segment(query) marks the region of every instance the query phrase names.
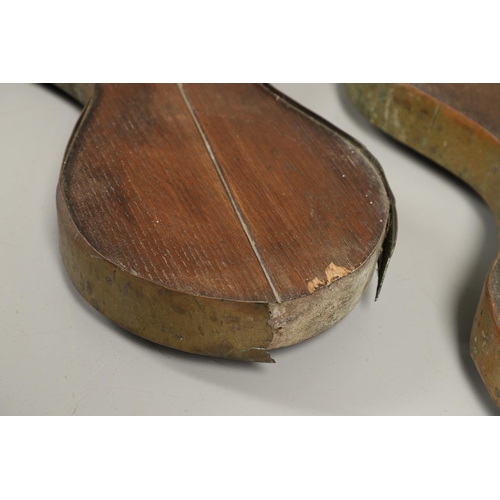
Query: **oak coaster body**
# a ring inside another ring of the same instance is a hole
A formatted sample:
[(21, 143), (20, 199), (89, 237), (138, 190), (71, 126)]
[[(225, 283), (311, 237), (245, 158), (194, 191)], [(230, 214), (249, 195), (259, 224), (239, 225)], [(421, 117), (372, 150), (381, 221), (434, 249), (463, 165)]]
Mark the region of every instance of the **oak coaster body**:
[(359, 300), (379, 260), (379, 287), (394, 244), (396, 229), (393, 199), (378, 162), (356, 141), (268, 86), (244, 84), (58, 85), (85, 105), (66, 152), (57, 189), (60, 247), (64, 264), (75, 287), (92, 306), (129, 331), (154, 342), (188, 352), (251, 361), (272, 362), (267, 350), (294, 344), (321, 333), (346, 315)]
[[(359, 110), (374, 124), (390, 135), (453, 173), (473, 187), (486, 202), (495, 216), (498, 229), (500, 225), (500, 84), (349, 84), (347, 88), (350, 98)], [(470, 343), (471, 355), (486, 386), (495, 403), (500, 407), (500, 265), (498, 255), (487, 276), (472, 329)]]

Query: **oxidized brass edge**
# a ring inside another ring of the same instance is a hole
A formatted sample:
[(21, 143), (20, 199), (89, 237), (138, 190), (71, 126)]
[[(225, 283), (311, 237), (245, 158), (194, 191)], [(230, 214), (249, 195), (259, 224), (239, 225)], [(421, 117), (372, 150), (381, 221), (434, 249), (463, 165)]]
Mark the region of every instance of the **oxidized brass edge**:
[[(498, 229), (500, 229), (500, 141), (477, 123), (418, 89), (409, 84), (347, 84), (348, 95), (359, 111), (371, 122), (389, 135), (445, 168), (467, 183), (485, 200), (495, 217)], [(476, 313), (470, 339), (471, 355), (492, 399), (500, 408), (500, 285), (500, 256), (497, 256), (488, 274)]]
[(70, 216), (59, 185), (57, 192), (57, 206), (60, 250), (63, 262), (71, 280), (78, 291), (94, 308), (119, 325), (131, 332), (158, 344), (197, 354), (249, 361), (274, 362), (266, 350), (273, 337), (269, 319), (269, 307), (267, 303), (240, 302), (200, 297), (170, 290), (147, 280), (135, 276), (109, 261), (93, 248), (77, 229)]

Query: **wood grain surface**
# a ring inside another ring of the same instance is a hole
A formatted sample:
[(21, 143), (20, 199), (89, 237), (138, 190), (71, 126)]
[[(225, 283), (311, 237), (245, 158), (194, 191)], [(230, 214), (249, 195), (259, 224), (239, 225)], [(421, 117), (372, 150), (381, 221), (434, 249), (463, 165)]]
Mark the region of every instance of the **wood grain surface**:
[[(355, 105), (370, 121), (395, 138), (449, 170), (474, 188), (485, 200), (495, 216), (498, 229), (500, 226), (500, 84), (348, 84), (348, 92)], [(498, 256), (488, 274), (480, 300), (472, 330), (470, 344), (472, 357), (493, 400), (500, 408), (500, 266)]]
[(295, 343), (320, 333), (343, 317), (356, 303), (368, 283), (395, 215), (391, 210), (390, 193), (376, 160), (353, 140), (268, 87), (260, 85), (198, 84), (126, 85), (62, 86), (86, 105), (67, 150), (60, 178), (58, 197), (61, 248), (64, 262), (77, 289), (92, 305), (125, 328), (161, 344), (196, 353), (260, 361), (271, 361), (266, 350)]

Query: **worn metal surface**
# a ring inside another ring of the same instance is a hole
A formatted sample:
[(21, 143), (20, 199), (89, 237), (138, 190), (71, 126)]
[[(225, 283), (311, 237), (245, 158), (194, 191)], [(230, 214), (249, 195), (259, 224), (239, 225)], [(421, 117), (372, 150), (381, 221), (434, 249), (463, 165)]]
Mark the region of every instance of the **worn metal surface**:
[[(348, 94), (355, 105), (372, 123), (399, 141), (427, 157), (456, 175), (475, 189), (492, 210), (500, 229), (500, 140), (498, 136), (500, 85), (390, 84), (347, 84)], [(498, 256), (489, 272), (479, 304), (471, 335), (471, 354), (493, 400), (500, 407), (500, 283), (500, 266)], [(492, 121), (492, 113), (498, 118)]]
[(60, 251), (67, 271), (73, 283), (82, 296), (95, 308), (106, 316), (133, 333), (156, 343), (192, 353), (250, 361), (273, 362), (266, 350), (272, 339), (272, 331), (268, 321), (269, 311), (266, 303), (239, 302), (205, 298), (174, 291), (138, 277), (121, 269), (101, 255), (84, 239), (75, 226), (58, 189), (57, 198), (59, 225)]

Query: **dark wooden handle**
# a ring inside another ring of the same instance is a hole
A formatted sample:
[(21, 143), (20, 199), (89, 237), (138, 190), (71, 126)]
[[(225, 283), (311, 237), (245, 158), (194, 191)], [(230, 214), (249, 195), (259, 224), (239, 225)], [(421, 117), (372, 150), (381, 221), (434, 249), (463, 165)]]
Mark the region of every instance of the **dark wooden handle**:
[[(492, 211), (500, 229), (500, 85), (445, 84), (350, 84), (347, 87), (350, 98), (359, 110), (375, 125), (393, 137), (417, 151), (453, 173), (470, 185), (482, 196)], [(480, 300), (472, 330), (470, 344), (472, 357), (493, 400), (500, 408), (500, 265), (498, 255), (488, 274)]]

